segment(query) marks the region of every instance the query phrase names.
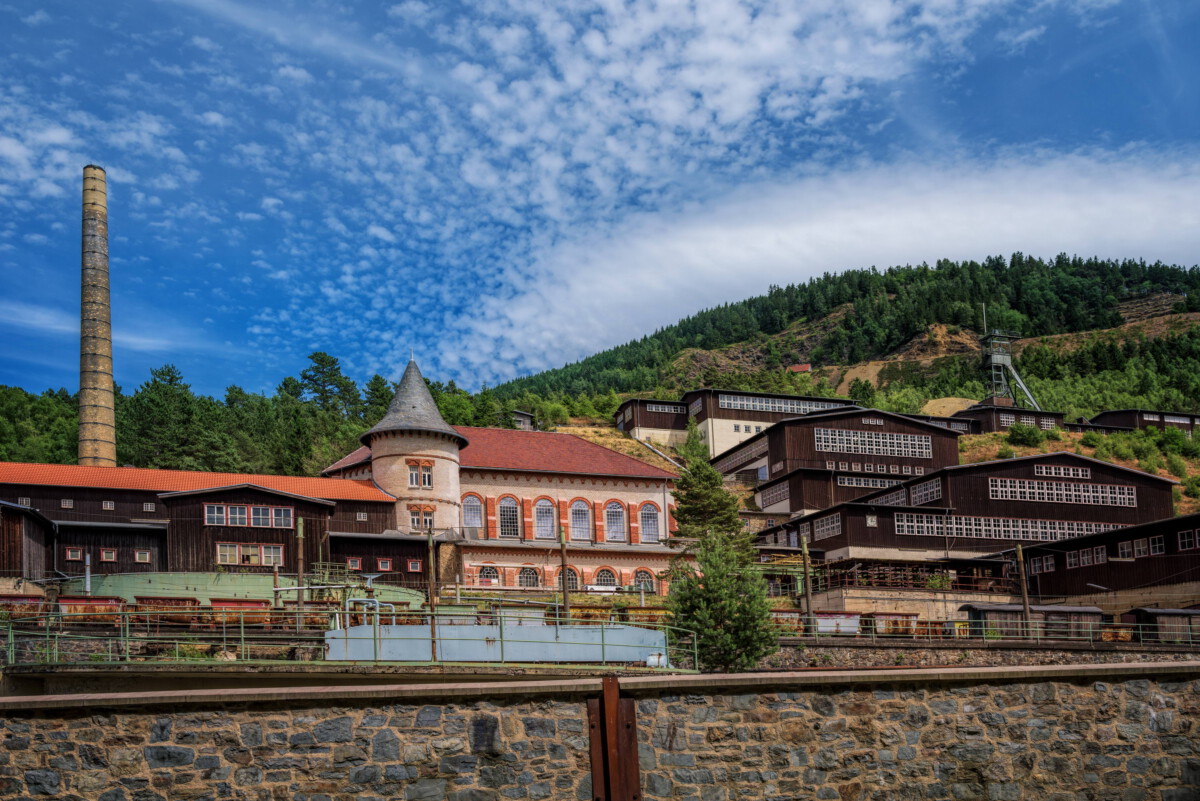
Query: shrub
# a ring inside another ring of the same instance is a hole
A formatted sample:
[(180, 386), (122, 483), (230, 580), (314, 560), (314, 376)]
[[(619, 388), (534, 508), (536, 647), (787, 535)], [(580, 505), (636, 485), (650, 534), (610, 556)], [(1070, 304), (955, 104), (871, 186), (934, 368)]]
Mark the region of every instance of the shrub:
[(1044, 436), (1046, 440), (1053, 441), (1062, 441), (1062, 435), (1058, 429), (1051, 429), (1044, 432)]
[(1015, 423), (1008, 429), (1008, 434), (1006, 439), (1009, 444), (1019, 446), (1035, 447), (1043, 442), (1044, 434), (1040, 429), (1034, 426)]
[(1166, 466), (1169, 473), (1174, 476), (1181, 479), (1187, 477), (1187, 465), (1184, 459), (1175, 453), (1170, 453), (1166, 459)]
[(1136, 459), (1136, 455), (1128, 443), (1118, 442), (1111, 447), (1111, 453), (1114, 458), (1125, 461), (1132, 461)]
[(997, 453), (997, 458), (1002, 459), (1010, 459), (1015, 457), (1015, 451), (1006, 444), (1001, 446)]
[(1183, 492), (1187, 497), (1194, 498), (1200, 498), (1200, 476), (1192, 476), (1185, 480)]
[(1105, 442), (1105, 438), (1100, 433), (1093, 431), (1089, 431), (1084, 433), (1080, 441), (1082, 445), (1092, 448), (1098, 448)]

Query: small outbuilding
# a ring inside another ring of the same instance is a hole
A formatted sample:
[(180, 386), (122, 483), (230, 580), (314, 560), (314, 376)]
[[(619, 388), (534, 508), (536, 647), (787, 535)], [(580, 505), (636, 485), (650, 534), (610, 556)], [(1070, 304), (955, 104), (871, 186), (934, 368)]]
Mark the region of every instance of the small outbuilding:
[(1025, 616), (1022, 604), (997, 604), (969, 603), (961, 606), (958, 610), (967, 612), (972, 635), (992, 639), (1010, 638), (1063, 639), (1094, 640), (1099, 635), (1104, 613), (1099, 607), (1083, 606), (1031, 605), (1028, 628), (1024, 620)]
[(1145, 607), (1132, 609), (1130, 613), (1134, 618), (1142, 642), (1200, 642), (1200, 609), (1175, 609)]

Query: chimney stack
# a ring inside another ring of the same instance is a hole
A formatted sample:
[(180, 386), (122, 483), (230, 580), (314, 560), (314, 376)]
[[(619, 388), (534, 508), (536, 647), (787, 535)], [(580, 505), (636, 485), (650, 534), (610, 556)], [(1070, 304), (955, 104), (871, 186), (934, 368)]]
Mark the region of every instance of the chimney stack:
[(116, 467), (115, 421), (111, 331), (106, 174), (103, 168), (89, 164), (83, 171), (82, 216), (81, 323), (78, 457), (79, 465)]

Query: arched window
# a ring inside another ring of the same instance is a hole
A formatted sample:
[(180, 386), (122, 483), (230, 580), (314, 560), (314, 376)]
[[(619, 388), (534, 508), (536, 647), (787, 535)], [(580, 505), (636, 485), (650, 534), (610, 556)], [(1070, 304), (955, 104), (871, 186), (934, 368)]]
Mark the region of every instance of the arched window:
[(592, 535), (591, 517), (589, 503), (581, 500), (573, 502), (570, 508), (570, 537), (574, 540), (590, 540)]
[(627, 538), (625, 508), (621, 503), (615, 501), (608, 504), (605, 511), (605, 520), (606, 540), (611, 541), (625, 541)]
[(540, 578), (537, 571), (533, 568), (526, 567), (521, 569), (518, 576), (518, 586), (531, 588), (540, 586)]
[(617, 582), (615, 574), (610, 569), (602, 569), (597, 571), (594, 578), (594, 584), (602, 586), (616, 586)]
[(519, 504), (513, 497), (503, 497), (499, 503), (499, 533), (501, 537), (512, 538), (519, 538), (521, 533)]
[[(577, 591), (579, 588), (579, 577), (576, 571), (572, 568), (568, 567), (565, 573), (566, 585), (567, 591)], [(560, 574), (559, 582), (561, 588), (562, 575)]]
[(462, 524), (464, 528), (482, 528), (483, 524), (483, 512), (482, 503), (478, 497), (472, 495), (464, 498), (462, 504)]
[(556, 539), (556, 525), (554, 504), (550, 500), (542, 499), (537, 502), (534, 507), (535, 539)]
[(501, 584), (499, 570), (492, 566), (482, 566), (479, 571), (479, 583), (482, 585), (497, 585)]
[(634, 575), (634, 584), (640, 588), (647, 592), (655, 592), (656, 588), (656, 582), (652, 572), (645, 570), (637, 570)]
[(643, 505), (640, 511), (640, 523), (641, 541), (645, 543), (659, 542), (659, 511), (657, 507), (648, 503)]

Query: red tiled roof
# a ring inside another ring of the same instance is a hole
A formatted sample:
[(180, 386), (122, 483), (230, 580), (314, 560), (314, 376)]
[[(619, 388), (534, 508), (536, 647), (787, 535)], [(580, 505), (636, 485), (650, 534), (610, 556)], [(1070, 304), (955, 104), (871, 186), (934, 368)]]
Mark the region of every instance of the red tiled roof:
[(0, 462), (0, 484), (17, 484), (104, 488), (158, 492), (173, 492), (206, 489), (241, 484), (251, 484), (307, 497), (327, 499), (389, 502), (395, 500), (367, 480), (182, 471), (125, 467), (108, 467)]
[[(459, 427), (455, 429), (469, 440), (469, 445), (460, 452), (461, 467), (599, 475), (661, 478), (674, 478), (675, 474), (570, 434), (493, 428)], [(324, 473), (358, 464), (369, 458), (370, 452), (365, 445), (325, 469)]]

